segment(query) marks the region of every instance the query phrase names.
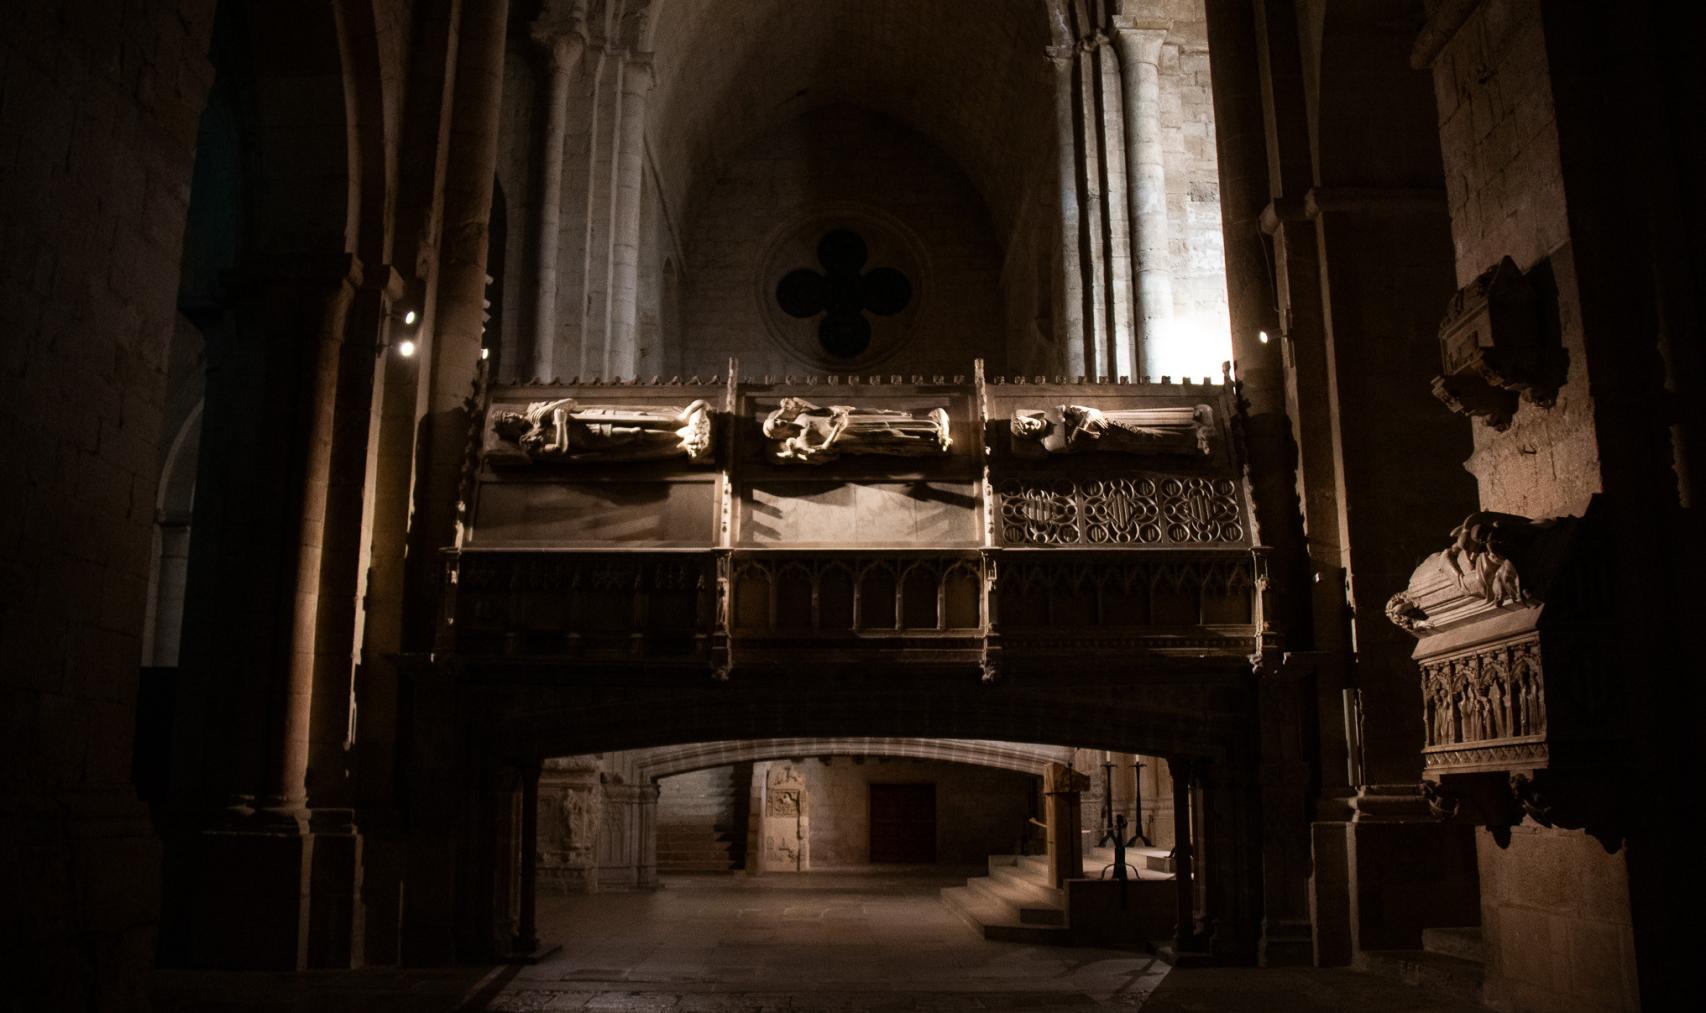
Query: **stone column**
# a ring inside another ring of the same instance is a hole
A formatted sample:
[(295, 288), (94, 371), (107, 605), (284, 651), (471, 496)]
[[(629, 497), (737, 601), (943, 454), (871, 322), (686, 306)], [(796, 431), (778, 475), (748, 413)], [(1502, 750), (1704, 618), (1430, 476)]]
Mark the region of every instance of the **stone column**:
[(1107, 363), (1097, 369), (1095, 374), (1113, 377), (1138, 375), (1134, 282), (1133, 231), (1126, 194), (1132, 184), (1127, 152), (1125, 99), (1122, 92), (1120, 60), (1106, 37), (1099, 37), (1094, 53), (1097, 111), (1095, 127), (1100, 166), (1099, 186), (1104, 219), (1103, 269), (1097, 274), (1105, 286)]
[(1307, 711), (1314, 705), (1307, 691), (1311, 669), (1306, 660), (1269, 650), (1252, 669), (1258, 685), (1260, 756), (1259, 770), (1262, 919), (1257, 954), (1261, 966), (1312, 964), (1314, 951), (1307, 884), (1311, 869), (1309, 821), (1311, 805), (1309, 794), (1311, 768), (1299, 730), (1307, 726)]
[[(350, 542), (326, 543), (329, 523), (342, 523), (352, 480), (358, 513), (363, 472), (346, 473), (350, 435), (339, 433), (340, 376), (358, 389), (362, 384), (348, 357), (373, 358), (372, 342), (345, 340), (362, 268), (353, 256), (283, 258), (258, 264), (234, 286), (241, 292), (233, 339), (209, 350), (222, 382), (209, 388), (198, 518), (190, 617), (176, 739), (173, 813), (162, 829), (167, 844), (160, 952), (165, 965), (285, 968), (349, 966), (359, 955), (352, 915), (361, 846), (347, 811), (309, 811), (308, 773), (316, 679), (342, 641), (344, 699), (348, 697), (349, 651), (340, 635), (353, 627), (354, 600), (326, 593), (326, 578), (353, 570)], [(352, 411), (362, 398), (345, 390), (344, 409)]]
[(415, 514), (409, 537), (408, 560), (411, 597), (404, 643), (405, 650), (429, 651), (434, 638), (441, 578), (439, 551), (457, 540), (456, 507), (467, 440), (467, 418), (463, 406), (477, 374), (485, 321), (486, 267), (498, 142), (508, 4), (480, 3), (464, 7), (458, 49), (448, 163), (445, 170), (442, 257), (436, 277), (437, 293), (433, 316), (423, 326), (422, 368), (430, 371), (422, 398), (421, 446), (415, 485)]
[(1159, 55), (1170, 25), (1167, 21), (1122, 15), (1113, 18), (1114, 36), (1122, 64), (1124, 123), (1133, 256), (1138, 306), (1136, 317), (1139, 372), (1146, 375), (1158, 371), (1151, 368), (1155, 350), (1169, 336), (1164, 332), (1173, 310), (1166, 185), (1160, 111)]
[(560, 238), (565, 137), (572, 80), (586, 47), (581, 3), (564, 29), (546, 24), (544, 16), (532, 26), (532, 37), (545, 51), (548, 73), (542, 142), (536, 254), (533, 375), (549, 379), (558, 373), (554, 359), (557, 342), (556, 310), (558, 294), (557, 275)]
[(156, 525), (160, 548), (155, 582), (152, 614), (148, 618), (149, 626), (145, 628), (145, 656), (151, 666), (172, 667), (178, 664), (192, 527), (190, 514), (186, 511), (161, 511), (157, 516)]
[(638, 845), (636, 867), (636, 886), (649, 889), (658, 887), (657, 852), (657, 811), (660, 788), (656, 781), (640, 786), (637, 792), (637, 813)]
[[(287, 493), (299, 495), (290, 604), (279, 603), (291, 620), (285, 672), (278, 689), (280, 721), (261, 801), (265, 807), (295, 809), (306, 805), (314, 680), (316, 667), (328, 499), (332, 477), (334, 429), (345, 322), (361, 275), (361, 264), (350, 257), (339, 264), (325, 285), (314, 334), (307, 336), (311, 350), (303, 357), (298, 398), (299, 409), (292, 430), (297, 439), (287, 466), (297, 468), (298, 488)], [(309, 281), (310, 290), (320, 287)]]
[(633, 54), (624, 60), (621, 67), (621, 88), (616, 171), (610, 302), (611, 323), (605, 357), (604, 375), (611, 378), (637, 376), (641, 368), (636, 333), (640, 207), (646, 169), (645, 152), (645, 126), (648, 95), (655, 82), (649, 54)]
[(1089, 787), (1089, 777), (1064, 764), (1050, 763), (1045, 767), (1045, 818), (1048, 828), (1048, 858), (1050, 883), (1061, 889), (1066, 880), (1083, 878), (1082, 801), (1082, 793)]
[(1078, 194), (1077, 131), (1074, 104), (1077, 74), (1074, 55), (1069, 48), (1049, 53), (1055, 74), (1054, 84), (1057, 149), (1057, 188), (1059, 223), (1060, 276), (1055, 291), (1055, 338), (1062, 346), (1062, 366), (1069, 375), (1084, 375), (1088, 369), (1085, 329), (1085, 295), (1081, 248), (1083, 228)]
[(1198, 944), (1196, 921), (1196, 893), (1193, 877), (1193, 846), (1196, 835), (1191, 822), (1191, 760), (1172, 756), (1168, 761), (1172, 777), (1175, 837), (1174, 862), (1177, 914), (1174, 948), (1179, 952), (1194, 951)]
[(538, 805), (541, 764), (533, 760), (520, 769), (521, 812), (520, 817), (520, 856), (517, 924), (513, 948), (517, 955), (531, 955), (540, 949), (536, 923), (536, 894), (539, 847), (538, 834)]

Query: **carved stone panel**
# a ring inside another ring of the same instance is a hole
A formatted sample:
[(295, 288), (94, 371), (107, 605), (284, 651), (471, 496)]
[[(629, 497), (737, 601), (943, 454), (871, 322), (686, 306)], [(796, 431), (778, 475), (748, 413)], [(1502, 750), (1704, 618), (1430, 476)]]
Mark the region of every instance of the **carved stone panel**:
[(798, 871), (806, 866), (808, 829), (804, 777), (791, 763), (772, 764), (765, 774), (765, 802), (762, 819), (763, 867), (765, 871)]
[(1495, 770), (1546, 764), (1546, 694), (1539, 638), (1532, 635), (1516, 641), (1426, 662), (1422, 666), (1423, 718), (1425, 736), (1424, 763), (1429, 772)]
[(1002, 542), (1009, 545), (1077, 545), (1198, 546), (1241, 544), (1246, 537), (1238, 482), (1230, 478), (1151, 475), (1086, 480), (1008, 480), (997, 487)]

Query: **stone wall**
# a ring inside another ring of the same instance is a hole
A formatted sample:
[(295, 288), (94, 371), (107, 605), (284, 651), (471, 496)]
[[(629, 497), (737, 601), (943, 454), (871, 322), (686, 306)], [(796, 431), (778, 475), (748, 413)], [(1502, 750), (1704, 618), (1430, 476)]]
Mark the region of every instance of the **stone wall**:
[[(1539, 0), (1498, 0), (1480, 5), (1436, 58), (1433, 68), (1459, 285), (1464, 285), (1508, 255), (1539, 284), (1542, 303), (1569, 358), (1568, 379), (1551, 409), (1523, 403), (1505, 432), (1474, 422), (1475, 452), (1466, 465), (1479, 481), (1481, 508), (1538, 517), (1581, 514), (1602, 485), (1581, 310), (1543, 8)], [(1539, 827), (1528, 821), (1501, 844), (1483, 828), (1477, 837), (1482, 923), (1488, 963), (1486, 995), (1503, 1007), (1521, 1009), (1630, 1009), (1638, 1007), (1625, 852), (1610, 855), (1583, 832)]]
[[(686, 229), (679, 367), (684, 374), (718, 375), (733, 354), (747, 375), (823, 372), (830, 367), (803, 359), (771, 334), (776, 278), (765, 274), (769, 250), (800, 222), (827, 211), (884, 217), (918, 245), (920, 277), (911, 278), (916, 309), (903, 349), (880, 365), (885, 371), (969, 375), (973, 357), (985, 356), (993, 373), (1006, 368), (999, 286), (1000, 251), (981, 198), (957, 166), (923, 139), (895, 121), (849, 106), (832, 106), (807, 113), (760, 138), (728, 165), (698, 203)], [(862, 359), (852, 359), (841, 370), (855, 370)]]
[(140, 1008), (151, 966), (158, 897), (158, 846), (131, 783), (131, 752), (166, 383), (166, 351), (175, 323), (174, 301), (198, 120), (212, 76), (206, 55), (214, 4), (194, 0), (166, 7), (105, 5), (99, 18), (80, 5), (36, 4), (10, 9), (0, 45), (0, 236), (0, 425), (9, 501), (0, 520), (0, 563), (7, 585), (0, 621), (0, 864), (10, 871), (0, 892), (13, 974), (7, 1002), (34, 1009)]
[(1160, 56), (1161, 120), (1167, 183), (1168, 245), (1173, 278), (1174, 322), (1159, 362), (1167, 369), (1202, 376), (1205, 369), (1218, 376), (1217, 361), (1230, 357), (1225, 262), (1207, 36), (1200, 3), (1186, 0), (1170, 4), (1173, 22)]
[(1487, 975), (1485, 996), (1495, 1008), (1568, 1011), (1632, 1010), (1640, 1008), (1624, 851), (1609, 855), (1594, 839), (1580, 832), (1551, 830), (1530, 824), (1513, 828), (1508, 843), (1500, 845), (1484, 827), (1477, 834)]
[[(829, 869), (863, 866), (870, 862), (870, 785), (875, 784), (931, 784), (936, 788), (936, 861), (946, 865), (981, 865), (990, 854), (1012, 852), (1034, 810), (1035, 777), (994, 768), (928, 761), (840, 756), (754, 765), (754, 777), (768, 777), (769, 794), (774, 795), (778, 786), (800, 791), (803, 830), (802, 869)], [(766, 805), (762, 838), (785, 846), (783, 831), (792, 829), (792, 811)], [(775, 860), (783, 851), (768, 847), (763, 872), (789, 871)]]
[(1482, 508), (1539, 517), (1581, 513), (1600, 486), (1598, 456), (1562, 175), (1557, 122), (1539, 3), (1535, 0), (1503, 0), (1483, 5), (1442, 52), (1433, 69), (1459, 285), (1465, 285), (1508, 255), (1526, 272), (1539, 272), (1545, 300), (1556, 297), (1558, 334), (1569, 357), (1569, 375), (1555, 406), (1547, 410), (1524, 402), (1509, 430), (1500, 433), (1484, 425), (1474, 425), (1475, 451), (1467, 465), (1480, 481)]

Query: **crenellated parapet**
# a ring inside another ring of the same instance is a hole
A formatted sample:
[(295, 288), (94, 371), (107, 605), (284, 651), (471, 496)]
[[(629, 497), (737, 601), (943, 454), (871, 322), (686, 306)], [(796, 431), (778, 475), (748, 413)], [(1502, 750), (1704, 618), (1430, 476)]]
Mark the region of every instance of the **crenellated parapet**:
[(1004, 664), (1139, 653), (1152, 658), (1245, 657), (1257, 650), (1263, 562), (1252, 537), (1232, 385), (982, 377), (980, 365), (970, 376), (739, 377), (618, 383), (576, 381), (489, 387), (475, 414), (474, 457), (461, 542), (447, 552), (449, 586), (440, 647), (457, 655), (704, 670), (724, 679), (739, 665), (875, 662), (959, 667), (994, 682)]

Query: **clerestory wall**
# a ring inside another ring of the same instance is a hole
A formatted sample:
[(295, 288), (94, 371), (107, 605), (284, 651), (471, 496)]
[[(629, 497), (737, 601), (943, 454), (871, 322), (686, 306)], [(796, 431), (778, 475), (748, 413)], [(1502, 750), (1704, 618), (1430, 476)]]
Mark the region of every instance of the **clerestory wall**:
[[(776, 332), (790, 324), (776, 315), (776, 286), (784, 272), (797, 268), (822, 272), (809, 248), (819, 234), (845, 218), (854, 230), (889, 229), (917, 247), (913, 265), (886, 262), (874, 235), (867, 269), (894, 266), (911, 273), (913, 305), (906, 309), (900, 345), (872, 368), (901, 373), (969, 375), (973, 357), (984, 356), (993, 374), (1005, 370), (999, 246), (981, 197), (959, 168), (924, 137), (886, 117), (850, 105), (835, 105), (807, 112), (757, 139), (724, 168), (699, 202), (685, 234), (680, 331), (674, 338), (682, 374), (718, 375), (730, 356), (738, 356), (745, 375), (854, 371), (873, 359), (872, 353), (845, 359), (812, 353), (809, 341), (791, 344)], [(801, 248), (776, 258), (775, 247), (803, 229)], [(876, 330), (891, 324), (868, 310), (865, 317)]]

